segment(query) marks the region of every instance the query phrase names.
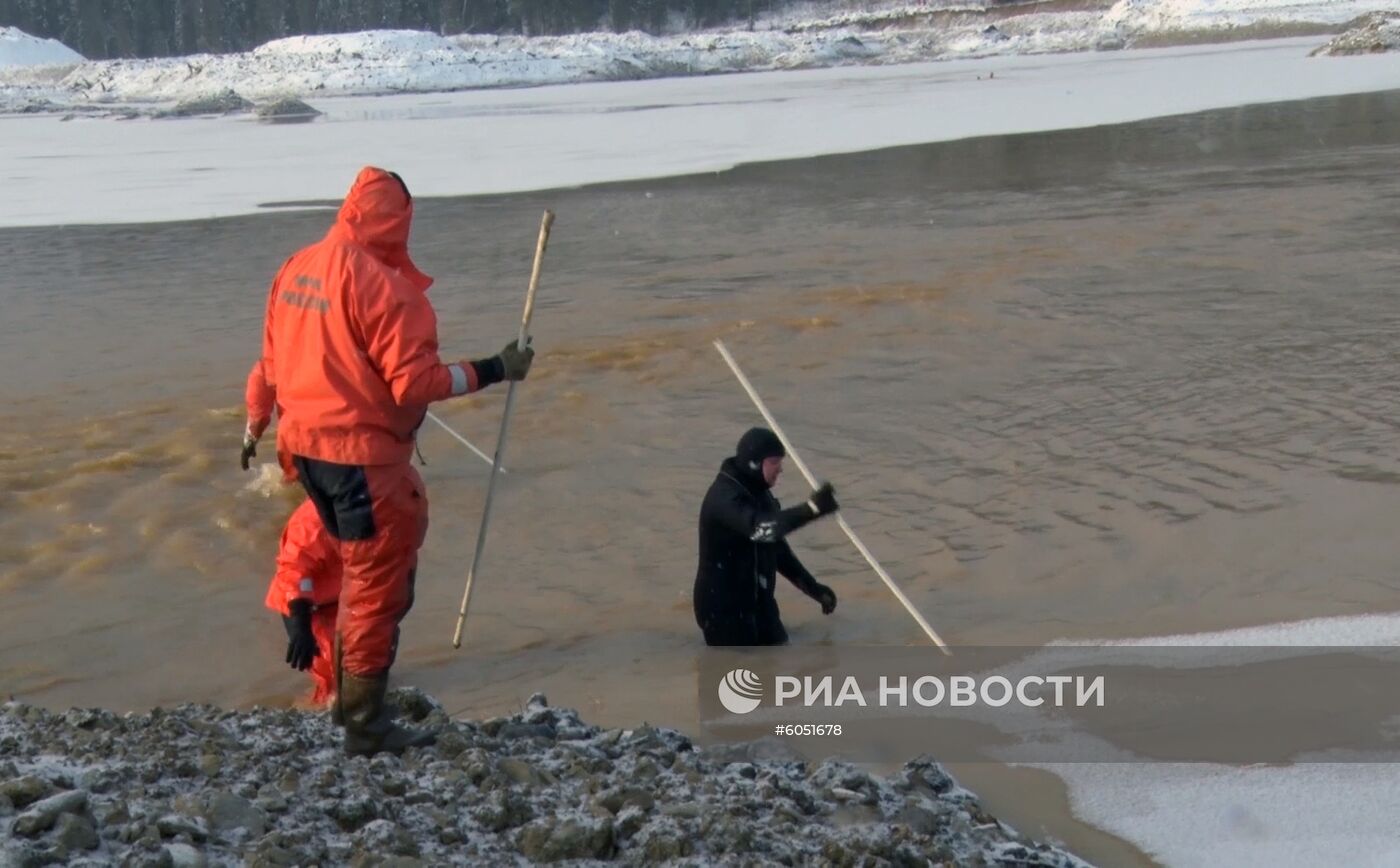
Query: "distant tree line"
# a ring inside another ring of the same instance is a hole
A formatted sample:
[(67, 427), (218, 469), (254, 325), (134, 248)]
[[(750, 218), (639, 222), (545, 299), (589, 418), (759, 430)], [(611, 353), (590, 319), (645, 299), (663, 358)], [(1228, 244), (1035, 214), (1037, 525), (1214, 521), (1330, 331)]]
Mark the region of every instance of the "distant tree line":
[(0, 0), (0, 26), (15, 26), (35, 36), (57, 39), (89, 58), (148, 57), (244, 51), (272, 39), (293, 35), (331, 33), (388, 28), (426, 30), (442, 34), (471, 33), (565, 34), (605, 29), (658, 31), (675, 15), (691, 27), (703, 27), (752, 18), (754, 12), (784, 0)]

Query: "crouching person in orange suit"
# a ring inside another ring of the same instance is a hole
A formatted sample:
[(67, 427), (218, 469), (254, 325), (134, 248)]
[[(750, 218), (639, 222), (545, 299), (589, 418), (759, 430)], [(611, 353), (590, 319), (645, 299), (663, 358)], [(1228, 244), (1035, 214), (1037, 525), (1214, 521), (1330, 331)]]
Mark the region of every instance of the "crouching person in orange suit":
[(285, 660), (293, 669), (308, 672), (313, 682), (310, 704), (317, 708), (331, 707), (337, 693), (333, 654), (342, 572), (339, 544), (326, 530), (313, 503), (307, 499), (290, 517), (282, 533), (276, 569), (265, 598), (265, 606), (282, 616), (289, 640)]

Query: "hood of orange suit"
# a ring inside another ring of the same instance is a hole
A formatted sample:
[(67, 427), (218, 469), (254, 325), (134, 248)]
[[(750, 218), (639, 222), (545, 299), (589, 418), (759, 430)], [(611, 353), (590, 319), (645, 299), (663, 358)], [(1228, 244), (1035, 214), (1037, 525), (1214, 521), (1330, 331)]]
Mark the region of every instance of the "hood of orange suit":
[(419, 270), (409, 255), (408, 245), (413, 213), (412, 198), (402, 180), (391, 172), (375, 167), (365, 167), (360, 171), (340, 208), (332, 234), (341, 235), (368, 249), (384, 264), (397, 270), (415, 286), (425, 292), (432, 284), (434, 279)]

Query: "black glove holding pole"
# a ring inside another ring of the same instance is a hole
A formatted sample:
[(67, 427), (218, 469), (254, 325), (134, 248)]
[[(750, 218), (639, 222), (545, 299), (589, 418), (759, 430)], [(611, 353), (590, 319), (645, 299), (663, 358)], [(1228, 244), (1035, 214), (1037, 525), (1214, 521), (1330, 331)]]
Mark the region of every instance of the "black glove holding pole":
[(526, 346), (523, 351), (519, 349), (517, 341), (512, 341), (498, 354), (504, 379), (508, 381), (520, 381), (525, 379), (532, 364), (535, 352), (530, 345), (532, 338), (527, 338)]
[(834, 489), (831, 483), (825, 482), (812, 494), (808, 500), (807, 504), (815, 517), (821, 517), (838, 512), (839, 506), (834, 495)]
[(311, 626), (312, 602), (307, 599), (295, 599), (289, 605), (289, 616), (283, 618), (289, 639), (285, 660), (291, 668), (301, 671), (306, 671), (311, 667), (313, 659), (320, 654)]
[(526, 379), (536, 353), (530, 345), (531, 338), (527, 338), (527, 346), (523, 351), (518, 349), (518, 341), (512, 341), (498, 354), (489, 358), (474, 361), (470, 363), (475, 370), (478, 389), (506, 381), (520, 381)]

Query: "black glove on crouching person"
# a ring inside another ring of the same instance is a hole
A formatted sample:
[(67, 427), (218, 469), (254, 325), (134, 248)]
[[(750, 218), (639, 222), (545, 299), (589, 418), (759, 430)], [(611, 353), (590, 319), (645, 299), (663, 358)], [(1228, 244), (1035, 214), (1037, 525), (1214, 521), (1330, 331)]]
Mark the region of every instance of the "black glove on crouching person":
[(320, 654), (311, 626), (312, 602), (307, 599), (295, 599), (289, 605), (289, 616), (284, 617), (284, 623), (289, 639), (285, 660), (291, 668), (301, 671), (306, 671), (311, 667), (313, 659)]

